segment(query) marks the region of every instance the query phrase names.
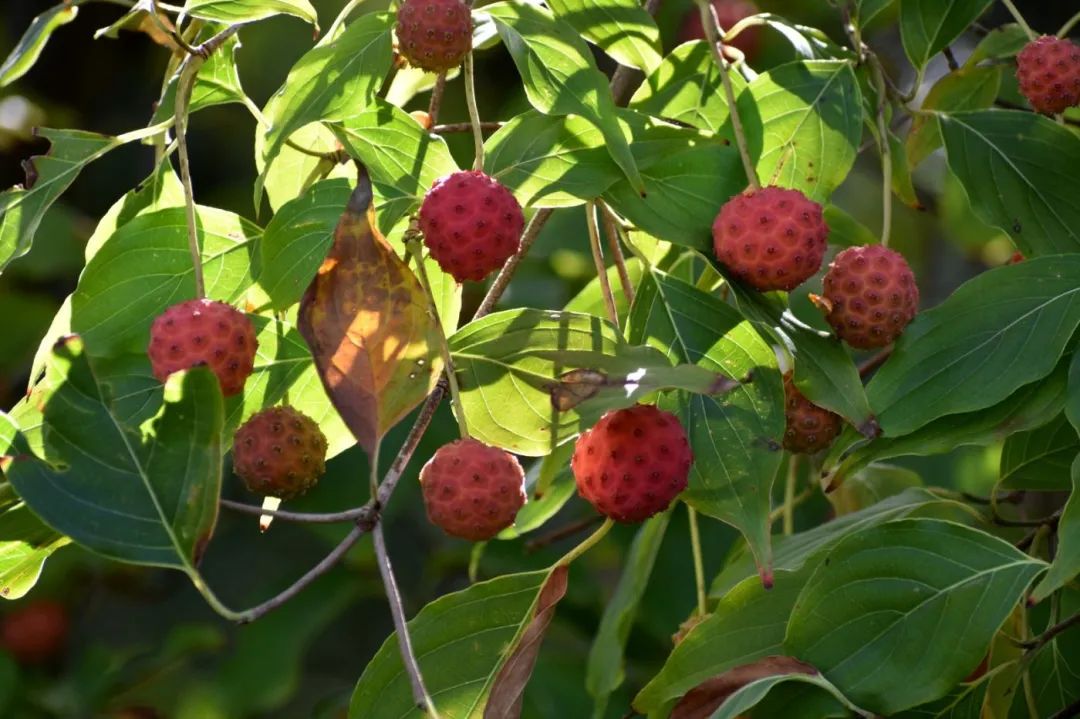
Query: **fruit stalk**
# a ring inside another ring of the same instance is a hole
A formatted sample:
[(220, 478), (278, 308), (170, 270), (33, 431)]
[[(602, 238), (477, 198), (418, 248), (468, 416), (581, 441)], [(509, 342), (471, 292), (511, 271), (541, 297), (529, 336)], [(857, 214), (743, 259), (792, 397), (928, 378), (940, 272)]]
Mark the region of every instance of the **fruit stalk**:
[(1002, 0), (1002, 2), (1016, 21), (1017, 23), (1024, 31), (1030, 40), (1034, 40), (1037, 36), (1025, 20), (1022, 15), (1011, 0)]
[(480, 171), (484, 165), (484, 142), (476, 98), (474, 76), (474, 61), (472, 50), (464, 58), (464, 77), (465, 93), (474, 141), (474, 158), (473, 169)]
[(615, 327), (619, 327), (619, 319), (608, 276), (599, 237), (599, 230), (595, 202), (588, 202), (585, 207), (588, 232), (593, 260), (595, 265), (608, 318)]
[(789, 458), (787, 475), (785, 484), (783, 510), (783, 522), (782, 526), (784, 536), (791, 536), (794, 532), (794, 523), (795, 493), (798, 477), (798, 457), (793, 454)]
[(887, 106), (887, 98), (884, 77), (880, 62), (876, 55), (870, 54), (870, 61), (875, 87), (878, 94), (878, 103), (876, 116), (882, 165), (883, 188), (882, 193), (883, 208), (881, 238), (881, 245), (887, 247), (890, 239), (892, 216), (892, 159), (885, 113)]
[(558, 561), (555, 566), (567, 566), (586, 552), (602, 540), (604, 536), (608, 533), (614, 524), (614, 520), (608, 516), (597, 530), (578, 545), (571, 550)]
[(620, 235), (617, 222), (611, 210), (603, 202), (599, 206), (603, 215), (608, 247), (618, 272), (621, 288), (629, 304), (633, 304), (635, 296), (634, 288), (629, 276), (624, 255), (620, 243)]
[(761, 186), (754, 166), (750, 157), (745, 134), (737, 108), (734, 90), (729, 75), (729, 65), (723, 55), (723, 43), (720, 36), (718, 19), (709, 0), (695, 0), (698, 5), (706, 38), (718, 67), (728, 106), (736, 143), (747, 178), (748, 185), (751, 190), (759, 190)]
[(694, 508), (687, 504), (688, 518), (695, 577), (695, 583), (698, 615), (703, 617), (708, 613), (703, 562), (703, 556), (697, 514)]

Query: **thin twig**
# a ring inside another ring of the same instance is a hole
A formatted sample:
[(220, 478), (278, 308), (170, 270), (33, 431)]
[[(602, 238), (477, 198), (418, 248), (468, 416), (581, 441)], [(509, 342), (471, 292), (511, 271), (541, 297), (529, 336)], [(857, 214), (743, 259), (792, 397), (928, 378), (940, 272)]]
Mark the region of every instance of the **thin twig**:
[(705, 584), (702, 547), (696, 511), (687, 503), (688, 518), (690, 533), (692, 556), (695, 578), (695, 588), (697, 600), (697, 609), (698, 615), (703, 617), (707, 614), (708, 609)]
[(240, 502), (224, 499), (218, 501), (222, 507), (239, 513), (257, 516), (267, 515), (285, 521), (290, 521), (302, 523), (333, 523), (356, 522), (366, 524), (371, 522), (377, 514), (372, 507), (367, 505), (345, 511), (330, 513), (316, 513), (296, 512), (281, 510), (270, 510)]
[(1078, 12), (1067, 21), (1063, 25), (1056, 34), (1057, 37), (1062, 38), (1066, 37), (1071, 30), (1080, 22), (1080, 12)]
[(148, 13), (152, 21), (162, 33), (166, 35), (182, 50), (189, 55), (197, 55), (196, 49), (186, 42), (174, 28), (170, 28), (162, 19), (160, 15), (160, 11), (156, 0), (149, 0), (149, 8)]
[[(810, 499), (815, 495), (815, 487), (813, 482), (793, 498), (791, 505), (794, 508), (798, 507)], [(780, 519), (782, 519), (786, 505), (779, 506), (771, 512), (769, 516), (769, 522), (770, 526)]]
[(792, 535), (794, 531), (795, 490), (797, 485), (799, 460), (797, 455), (791, 454), (788, 465), (788, 472), (785, 483), (784, 502), (782, 507), (783, 513), (783, 518), (782, 531), (785, 536)]
[(610, 518), (605, 518), (604, 522), (593, 534), (588, 537), (580, 544), (571, 550), (555, 564), (558, 566), (567, 566), (582, 555), (589, 549), (596, 545), (610, 530), (615, 522)]
[[(435, 134), (445, 134), (467, 132), (473, 131), (473, 126), (471, 122), (465, 122), (461, 123), (452, 123), (433, 126), (431, 132)], [(501, 121), (484, 121), (479, 123), (481, 130), (490, 132), (500, 129), (505, 123)]]
[(464, 58), (464, 79), (465, 93), (469, 116), (472, 127), (474, 143), (474, 156), (473, 169), (479, 171), (483, 169), (484, 163), (484, 141), (476, 98), (474, 78), (474, 60), (472, 50)]
[(518, 251), (508, 259), (496, 277), (472, 319), (478, 319), (490, 313), (494, 308), (509, 284), (512, 277), (518, 266), (539, 235), (543, 227), (553, 212), (551, 208), (543, 208), (536, 211), (526, 227), (523, 234)]
[(950, 46), (946, 46), (942, 51), (950, 71), (955, 71), (959, 70), (959, 64)]
[(377, 562), (386, 592), (401, 653), (417, 707), (425, 710), (436, 719), (439, 715), (427, 690), (413, 649), (406, 622), (402, 602), (385, 544), (381, 523), (375, 526), (372, 533)]
[(1017, 23), (1024, 31), (1031, 40), (1035, 39), (1036, 35), (1011, 0), (1001, 0)]
[(991, 521), (997, 525), (1007, 527), (1036, 527), (1044, 525), (1048, 526), (1052, 528), (1058, 524), (1063, 510), (1058, 510), (1047, 517), (1034, 520), (1025, 520), (1009, 519), (1001, 516), (994, 512)]
[(1048, 628), (1031, 641), (1021, 643), (1021, 646), (1027, 649), (1028, 653), (1034, 654), (1057, 636), (1071, 628), (1080, 624), (1080, 612), (1077, 612), (1068, 618)]
[(585, 204), (586, 219), (591, 251), (609, 321), (616, 327), (620, 326), (617, 310), (612, 292), (600, 243), (598, 222), (595, 203), (591, 201)]
[(728, 107), (737, 146), (747, 178), (748, 185), (751, 190), (759, 190), (761, 186), (754, 166), (749, 153), (746, 137), (738, 111), (733, 87), (729, 75), (729, 65), (723, 54), (719, 22), (714, 8), (708, 0), (695, 0), (698, 5), (705, 34), (719, 71)]
[(630, 279), (626, 264), (626, 260), (621, 248), (619, 228), (613, 213), (605, 203), (599, 203), (603, 215), (608, 248), (612, 256), (613, 261), (617, 269), (622, 290), (628, 302), (632, 305), (635, 297), (634, 287)]
[(880, 367), (891, 355), (893, 351), (893, 345), (890, 345), (879, 352), (858, 365), (859, 377), (864, 378)]
[(539, 537), (526, 542), (524, 548), (526, 553), (531, 553), (590, 528), (604, 519), (603, 515), (595, 514), (580, 520), (575, 521)]
[(431, 92), (431, 97), (429, 102), (428, 115), (433, 126), (436, 124), (440, 113), (442, 100), (446, 84), (446, 73), (442, 72), (438, 76)]
[(1076, 717), (1080, 716), (1080, 699), (1071, 704), (1051, 716), (1049, 719), (1073, 719)]
[(881, 245), (887, 248), (890, 238), (892, 219), (892, 160), (889, 133), (885, 118), (885, 114), (887, 106), (887, 94), (882, 67), (876, 55), (870, 53), (870, 63), (875, 85), (879, 96), (876, 117), (882, 162), (882, 184), (883, 206), (881, 238)]

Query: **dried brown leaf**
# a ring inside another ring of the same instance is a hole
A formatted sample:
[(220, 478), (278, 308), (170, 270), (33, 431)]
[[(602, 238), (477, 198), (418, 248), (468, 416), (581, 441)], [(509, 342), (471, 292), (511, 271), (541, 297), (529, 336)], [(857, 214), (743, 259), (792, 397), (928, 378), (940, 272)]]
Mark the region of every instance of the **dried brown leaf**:
[(783, 656), (769, 656), (755, 662), (734, 668), (702, 683), (683, 696), (670, 715), (670, 719), (708, 719), (723, 703), (730, 696), (748, 683), (771, 676), (786, 674), (800, 674), (813, 675), (818, 673), (814, 667), (791, 657)]
[(365, 170), (361, 167), (357, 185), (336, 228), (331, 249), (301, 301), (298, 326), (311, 350), (320, 376), (335, 407), (360, 444), (371, 455), (382, 436), (431, 393), (442, 367), (437, 326), (429, 313), (428, 303), (418, 279), (377, 230), (370, 181)]

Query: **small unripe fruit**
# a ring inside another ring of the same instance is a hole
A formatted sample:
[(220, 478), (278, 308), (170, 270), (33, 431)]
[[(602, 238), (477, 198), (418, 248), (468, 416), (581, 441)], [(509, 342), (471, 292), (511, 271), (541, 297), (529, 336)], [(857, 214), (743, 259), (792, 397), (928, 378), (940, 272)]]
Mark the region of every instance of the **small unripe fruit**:
[(458, 66), (472, 47), (472, 20), (469, 8), (459, 0), (404, 0), (397, 13), (396, 33), (399, 41), (399, 52), (414, 66), (430, 72), (442, 72)]
[(1061, 113), (1071, 107), (1080, 105), (1080, 46), (1066, 39), (1049, 36), (1042, 36), (1027, 44), (1017, 56), (1017, 76), (1020, 91), (1036, 111), (1050, 115)]
[(480, 171), (459, 171), (437, 180), (424, 198), (419, 213), (419, 222), (427, 248), (440, 267), (460, 282), (467, 280), (479, 281), (501, 266), (518, 250), (524, 225), (524, 216), (520, 206), (511, 192), (497, 181)]
[(919, 293), (913, 273), (903, 256), (893, 250), (877, 245), (847, 248), (839, 253), (830, 265), (823, 282), (827, 311), (826, 319), (838, 336), (853, 347), (860, 349), (882, 348), (896, 340), (918, 311)]
[(0, 645), (19, 662), (25, 664), (38, 664), (49, 660), (61, 652), (67, 639), (69, 631), (69, 621), (67, 612), (63, 605), (51, 600), (37, 600), (29, 603), (6, 614), (0, 622)]
[(411, 117), (418, 122), (424, 130), (431, 130), (433, 126), (432, 118), (430, 114), (425, 111), (417, 110), (410, 113)]
[(258, 344), (253, 325), (246, 315), (227, 304), (206, 299), (184, 301), (170, 307), (152, 322), (148, 352), (154, 376), (163, 383), (171, 373), (201, 365), (207, 365), (218, 378), (223, 396), (238, 395), (251, 372)]
[[(760, 12), (755, 4), (746, 0), (713, 0), (712, 5), (716, 12), (720, 26), (726, 32), (743, 19)], [(679, 42), (706, 39), (700, 13), (696, 4), (692, 3), (690, 9), (686, 12), (679, 34)], [(760, 27), (755, 26), (742, 30), (730, 44), (745, 54), (747, 62), (751, 62), (755, 59), (760, 43)]]
[(637, 405), (630, 408), (608, 412), (597, 423), (578, 438), (571, 461), (571, 465), (579, 493), (601, 513), (620, 522), (640, 522), (666, 509), (676, 497), (686, 488), (693, 455), (684, 429), (676, 416), (650, 405)]
[(828, 447), (839, 433), (842, 427), (842, 421), (839, 416), (810, 402), (794, 385), (792, 371), (784, 374), (785, 410), (786, 427), (783, 443), (784, 448), (793, 453), (813, 454)]
[(268, 408), (251, 416), (235, 433), (233, 448), (233, 465), (235, 473), (243, 480), (249, 491), (264, 496), (276, 497), (287, 500), (304, 493), (314, 486), (325, 470), (325, 459), (328, 447), (326, 438), (315, 421), (290, 406)]
[(737, 195), (723, 205), (712, 226), (715, 253), (718, 259), (739, 280), (761, 291), (793, 289), (816, 273), (820, 267), (827, 248), (828, 228), (823, 218), (822, 208), (797, 190), (768, 187)]
[(472, 541), (486, 541), (513, 524), (515, 517), (525, 502), (524, 473), (516, 458), (509, 453), (471, 438), (463, 438), (442, 446), (423, 467), (420, 473), (421, 488), (429, 520), (449, 535)]

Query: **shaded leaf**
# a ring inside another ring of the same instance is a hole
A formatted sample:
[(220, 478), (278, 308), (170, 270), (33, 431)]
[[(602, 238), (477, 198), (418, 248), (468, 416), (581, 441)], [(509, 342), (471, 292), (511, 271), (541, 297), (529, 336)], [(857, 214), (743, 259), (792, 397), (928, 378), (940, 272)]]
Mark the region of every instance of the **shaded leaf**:
[(1080, 161), (1080, 138), (1051, 119), (1031, 112), (996, 110), (983, 110), (939, 115), (938, 119), (950, 168), (960, 181), (975, 213), (982, 221), (1007, 233), (1026, 257), (1080, 251), (1080, 181), (1073, 170)]
[(969, 68), (986, 59), (996, 59), (1010, 57), (1018, 53), (1030, 40), (1026, 30), (1016, 23), (1009, 23), (992, 29), (980, 40), (964, 64), (964, 68)]
[(1080, 438), (1075, 427), (1068, 421), (1064, 414), (1060, 414), (1048, 423), (1038, 428), (1013, 434), (1006, 440), (1002, 449), (999, 484), (1003, 489), (1021, 489), (1041, 491), (1067, 491), (1070, 487), (1071, 468), (1074, 459), (1080, 451)]
[(609, 154), (625, 174), (631, 185), (639, 194), (644, 192), (644, 186), (626, 137), (615, 116), (615, 106), (606, 77), (598, 70), (586, 43), (572, 27), (557, 19), (546, 9), (536, 5), (520, 3), (499, 2), (484, 8), (496, 23), (497, 29), (522, 78), (527, 97), (534, 108), (548, 115), (577, 114), (595, 125), (603, 135)]
[[(188, 114), (213, 106), (231, 103), (245, 103), (245, 96), (238, 74), (235, 55), (241, 43), (237, 35), (233, 35), (201, 65), (196, 77), (188, 107)], [(175, 100), (181, 69), (178, 67), (175, 73), (170, 77), (163, 93), (157, 104), (151, 123), (158, 123), (172, 118), (175, 112)], [(212, 25), (206, 27), (196, 40), (196, 44), (207, 40), (223, 28)]]
[(321, 379), (336, 409), (370, 457), (383, 436), (430, 393), (442, 368), (438, 330), (428, 310), (428, 300), (415, 276), (377, 230), (370, 182), (363, 172), (338, 223), (330, 251), (304, 295), (298, 317), (298, 327), (310, 347)]
[[(935, 83), (923, 100), (922, 109), (928, 111), (951, 112), (982, 109), (991, 106), (996, 98), (1001, 85), (1002, 71), (1000, 66), (966, 67), (947, 74)], [(911, 129), (906, 139), (905, 150), (908, 163), (913, 169), (942, 144), (941, 133), (936, 119), (932, 115), (916, 114), (912, 120)]]
[(574, 444), (566, 443), (544, 457), (535, 461), (526, 473), (526, 492), (528, 500), (515, 517), (514, 524), (498, 533), (497, 539), (506, 540), (515, 539), (542, 526), (557, 513), (576, 492), (576, 484), (569, 466), (569, 460), (573, 452)]
[(308, 0), (186, 0), (185, 13), (204, 20), (216, 21), (230, 24), (251, 22), (281, 14), (293, 15), (318, 27), (317, 13)]
[(637, 0), (551, 0), (549, 5), (558, 18), (566, 22), (588, 40), (594, 43), (620, 64), (650, 73), (661, 62), (660, 43), (660, 33), (652, 17)]
[(877, 372), (866, 390), (886, 436), (905, 435), (939, 417), (991, 407), (1025, 385), (1051, 373), (1080, 320), (1080, 254), (1037, 258), (989, 270), (966, 282), (938, 307), (919, 313), (897, 342), (892, 356)]
[(624, 681), (624, 650), (643, 595), (647, 586), (671, 516), (670, 510), (646, 521), (637, 532), (623, 563), (624, 568), (613, 593), (606, 605), (588, 656), (585, 684), (597, 705), (606, 705), (609, 697)]
[(839, 489), (828, 496), (838, 517), (870, 507), (913, 487), (922, 487), (923, 483), (918, 473), (906, 468), (885, 464), (870, 464), (846, 479)]
[(1067, 383), (1067, 396), (1064, 410), (1066, 416), (1077, 430), (1080, 433), (1080, 352), (1075, 352), (1069, 365)]
[(854, 4), (856, 17), (860, 25), (864, 26), (875, 18), (879, 14), (890, 7), (895, 0), (856, 0)]
[[(1074, 455), (1071, 470), (1071, 492), (1060, 519), (1057, 530), (1058, 545), (1049, 570), (1031, 593), (1031, 601), (1041, 601), (1074, 579), (1080, 572), (1080, 456)], [(1080, 678), (1080, 663), (1073, 672)]]
[[(992, 638), (1021, 597), (1027, 585), (1045, 566), (998, 538), (958, 524), (928, 519), (905, 519), (882, 524), (848, 536), (828, 553), (800, 594), (792, 612), (784, 644), (789, 653), (813, 665), (857, 705), (887, 715), (942, 697), (980, 662)], [(907, 680), (895, 682), (900, 674)]]
[(65, 3), (53, 7), (37, 16), (4, 61), (0, 67), (0, 88), (7, 86), (21, 77), (33, 67), (53, 32), (58, 28), (75, 20), (79, 8)]
[[(52, 553), (70, 543), (70, 539), (42, 523), (15, 495), (9, 484), (1, 483), (0, 491), (4, 496), (0, 510), (0, 597), (10, 600), (21, 598), (36, 584), (45, 562)], [(13, 421), (0, 419), (0, 446), (11, 447), (16, 429)], [(0, 467), (7, 466), (5, 460), (0, 457)]]
[(902, 44), (908, 57), (916, 68), (921, 70), (929, 60), (958, 38), (987, 8), (993, 0), (903, 0), (900, 4), (900, 27)]
[[(525, 669), (525, 654), (516, 652), (522, 646), (535, 647), (541, 636), (530, 631), (549, 621), (553, 605), (565, 589), (565, 569), (503, 576), (442, 597), (424, 607), (407, 625), (426, 686), (441, 715), (473, 719), (488, 716), (486, 707), (499, 675), (513, 656), (517, 667)], [(427, 714), (415, 706), (409, 682), (404, 672), (396, 638), (391, 635), (365, 669), (353, 693), (349, 714), (352, 719), (420, 719)], [(500, 701), (511, 698), (518, 688), (504, 684), (499, 696)]]
[[(788, 675), (816, 676), (817, 672), (813, 667), (788, 656), (777, 655), (766, 657), (751, 663), (738, 666), (707, 680), (690, 691), (677, 704), (671, 714), (671, 719), (710, 719), (718, 715), (733, 716), (726, 705), (720, 712), (721, 706), (728, 703), (728, 699), (748, 685), (765, 678), (778, 678)], [(734, 703), (742, 703), (737, 698)]]
[(211, 535), (217, 516), (222, 474), (224, 410), (216, 377), (204, 367), (172, 375), (166, 384), (164, 402), (157, 415), (138, 425), (127, 425), (118, 418), (106, 388), (101, 385), (78, 337), (70, 336), (57, 345), (43, 381), (35, 390), (31, 402), (43, 408), (42, 457), (35, 456), (26, 437), (19, 433), (0, 452), (7, 456), (5, 474), (25, 502), (49, 525), (88, 548), (119, 561), (177, 568), (191, 573)]
[[(255, 137), (254, 149), (256, 169), (264, 179), (264, 186), (270, 206), (276, 212), (284, 203), (297, 197), (308, 190), (315, 182), (325, 179), (355, 179), (355, 170), (351, 164), (325, 160), (300, 151), (288, 145), (282, 145), (269, 165), (263, 160), (263, 152), (266, 145), (266, 137), (260, 130)], [(317, 153), (333, 153), (342, 149), (334, 134), (322, 122), (312, 122), (295, 131), (290, 138), (296, 146)]]

